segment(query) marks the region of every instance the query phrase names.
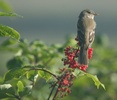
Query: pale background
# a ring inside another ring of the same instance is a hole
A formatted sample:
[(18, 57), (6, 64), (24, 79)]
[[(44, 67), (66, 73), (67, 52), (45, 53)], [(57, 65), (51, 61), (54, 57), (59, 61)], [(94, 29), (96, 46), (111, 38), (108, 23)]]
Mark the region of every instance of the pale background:
[(76, 35), (76, 26), (78, 18), (79, 13), (83, 10), (87, 8), (91, 9), (100, 14), (100, 15), (95, 18), (95, 19), (97, 23), (96, 34), (106, 34), (108, 35), (111, 42), (115, 43), (117, 42), (116, 38), (117, 28), (117, 0), (4, 0), (7, 2), (13, 7), (14, 11), (15, 12), (23, 16), (23, 18), (15, 17), (17, 18), (11, 18), (13, 19), (7, 17), (3, 18), (1, 16), (0, 21), (0, 23), (6, 25), (8, 25), (14, 28), (21, 34), (21, 38), (28, 38), (26, 39), (33, 41), (31, 40), (39, 39), (46, 42), (51, 43), (57, 43), (64, 42), (65, 35), (72, 34)]

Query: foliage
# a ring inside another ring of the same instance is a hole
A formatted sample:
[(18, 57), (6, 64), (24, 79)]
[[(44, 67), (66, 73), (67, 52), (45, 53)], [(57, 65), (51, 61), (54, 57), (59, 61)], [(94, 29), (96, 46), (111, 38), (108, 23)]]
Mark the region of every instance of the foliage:
[(8, 12), (12, 12), (13, 11), (11, 7), (8, 3), (3, 0), (0, 0), (0, 9), (3, 11)]
[[(14, 29), (8, 26), (2, 25), (0, 23), (0, 36), (5, 37), (10, 37), (14, 38), (18, 40), (20, 38), (20, 34)], [(2, 10), (7, 11), (12, 11), (10, 10), (10, 6), (7, 6), (9, 5), (5, 2), (1, 0), (0, 2), (0, 6)], [(0, 12), (0, 16), (21, 16), (15, 13), (9, 12), (11, 13), (7, 12)]]
[(15, 13), (10, 13), (12, 12), (8, 13), (10, 12), (0, 12), (0, 16), (15, 16), (22, 17), (22, 16)]
[(7, 26), (1, 25), (0, 26), (0, 36), (5, 37), (11, 37), (17, 39), (19, 39), (20, 36), (18, 32), (12, 28)]
[[(14, 91), (12, 93), (8, 92), (6, 96), (8, 98), (15, 98), (19, 99), (24, 98), (26, 99), (27, 98), (31, 100), (36, 98), (38, 99), (41, 97), (35, 96), (33, 96), (37, 94), (32, 94), (36, 92), (39, 93), (43, 93), (39, 87), (41, 87), (37, 85), (39, 84), (37, 83), (42, 84), (42, 87), (46, 86), (46, 82), (52, 83), (56, 81), (56, 80), (60, 74), (60, 72), (55, 72), (59, 70), (58, 69), (63, 67), (63, 65), (59, 62), (58, 64), (58, 59), (60, 62), (60, 60), (63, 56), (63, 52), (65, 47), (70, 44), (73, 39), (71, 38), (69, 38), (63, 45), (59, 44), (54, 44), (49, 46), (39, 40), (36, 40), (30, 43), (26, 40), (22, 40), (19, 42), (13, 39), (9, 39), (5, 41), (1, 44), (1, 50), (8, 51), (16, 53), (14, 57), (10, 60), (9, 60), (7, 64), (8, 72), (5, 73), (3, 80), (1, 84), (3, 85), (7, 83), (9, 83)], [(94, 80), (96, 87), (97, 85), (98, 89), (100, 84), (103, 88), (105, 88), (103, 84), (97, 79), (97, 77), (92, 75), (85, 72), (83, 72), (78, 69), (76, 70), (78, 71), (74, 71), (73, 74), (76, 77), (84, 76), (89, 77)], [(47, 96), (46, 96), (42, 99), (47, 99)], [(76, 44), (71, 44), (75, 47)], [(49, 93), (49, 88), (47, 95)], [(0, 97), (1, 99), (4, 97)], [(70, 70), (72, 69), (67, 69)], [(38, 88), (34, 88), (37, 87), (38, 87)], [(56, 69), (55, 67), (56, 65)], [(66, 82), (65, 84), (67, 84)], [(58, 74), (55, 74), (56, 73)], [(65, 83), (65, 80), (64, 81)], [(1, 91), (2, 93), (2, 90)]]

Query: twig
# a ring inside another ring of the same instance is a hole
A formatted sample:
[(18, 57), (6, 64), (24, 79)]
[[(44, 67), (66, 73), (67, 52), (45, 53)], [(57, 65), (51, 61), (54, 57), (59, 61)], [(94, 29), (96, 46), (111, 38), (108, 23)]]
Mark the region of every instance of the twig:
[(58, 89), (59, 87), (60, 89), (61, 85), (60, 83), (57, 89), (53, 98), (53, 100), (55, 100), (58, 93)]
[(52, 94), (57, 83), (57, 81), (53, 86), (53, 87), (51, 91), (47, 100), (49, 100)]
[[(53, 100), (55, 100), (58, 93), (58, 89), (62, 86), (61, 85), (60, 83), (57, 89), (53, 98)], [(58, 82), (62, 82), (63, 80), (63, 78), (67, 71), (59, 78)]]
[(41, 70), (46, 72), (50, 74), (56, 78), (58, 81), (59, 79), (56, 75), (49, 71), (43, 68), (32, 68), (28, 70)]

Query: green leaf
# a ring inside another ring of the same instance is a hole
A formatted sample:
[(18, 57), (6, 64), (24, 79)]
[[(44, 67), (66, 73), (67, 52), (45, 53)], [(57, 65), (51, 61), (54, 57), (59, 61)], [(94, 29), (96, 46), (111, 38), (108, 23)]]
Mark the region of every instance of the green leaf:
[[(31, 64), (30, 63), (29, 59), (25, 56), (23, 55), (25, 54), (21, 55), (22, 54), (20, 50), (19, 52), (19, 55), (14, 57), (14, 58), (8, 61), (7, 63), (7, 67), (8, 69), (12, 69), (17, 67), (21, 68), (23, 66)], [(18, 54), (18, 53), (17, 52), (17, 54)]]
[(6, 40), (1, 43), (0, 47), (0, 51), (11, 52), (15, 52), (15, 53), (19, 51), (19, 49), (18, 44), (19, 44), (17, 40), (12, 38), (10, 38)]
[(99, 86), (101, 86), (105, 89), (104, 83), (103, 85), (99, 80), (96, 75), (88, 74), (90, 73), (85, 73), (85, 75), (93, 80), (98, 89), (99, 89)]
[[(11, 97), (11, 96), (12, 95), (12, 98), (14, 96), (12, 94), (15, 94), (14, 93), (14, 91), (11, 84), (3, 84), (1, 85), (0, 86), (0, 100), (4, 98)], [(8, 95), (9, 93), (10, 95)]]
[(37, 75), (37, 71), (33, 70), (29, 71), (26, 72), (26, 77), (27, 79), (35, 82), (35, 76)]
[(2, 11), (12, 12), (13, 11), (11, 7), (8, 3), (3, 0), (0, 0), (0, 9), (4, 10)]
[(20, 93), (21, 98), (22, 97), (26, 95), (30, 94), (33, 86), (31, 85), (29, 85), (25, 87), (24, 88), (23, 92)]
[(17, 89), (18, 93), (25, 91), (24, 90), (24, 86), (22, 82), (20, 81), (19, 80), (17, 84), (18, 90)]
[(78, 75), (82, 72), (78, 69), (75, 69), (74, 72), (72, 72), (74, 76), (77, 76), (75, 77), (80, 76)]
[(39, 76), (45, 79), (46, 81), (46, 82), (52, 78), (52, 76), (48, 73), (44, 71), (40, 70), (38, 72)]
[(0, 12), (0, 16), (14, 16), (23, 17), (15, 13), (11, 13), (5, 12)]
[(20, 68), (15, 68), (11, 70), (10, 70), (6, 73), (4, 77), (4, 81), (7, 81), (15, 78), (19, 78), (24, 75), (26, 71), (24, 69)]
[(9, 93), (6, 93), (7, 96), (13, 98), (14, 98), (14, 95)]
[(31, 91), (33, 86), (31, 85), (24, 87), (23, 83), (20, 81), (19, 80), (17, 84), (18, 90), (17, 91), (20, 96), (21, 97), (26, 96), (24, 95), (30, 94)]
[(9, 37), (14, 38), (18, 40), (20, 39), (20, 35), (17, 31), (12, 28), (8, 26), (6, 26), (0, 25), (0, 36), (3, 37)]
[(25, 87), (25, 91), (29, 91), (27, 92), (28, 94), (30, 90), (31, 91), (33, 86), (31, 85), (29, 85)]
[(0, 45), (5, 47), (7, 46), (10, 46), (16, 44), (18, 42), (14, 39), (11, 38), (6, 40)]

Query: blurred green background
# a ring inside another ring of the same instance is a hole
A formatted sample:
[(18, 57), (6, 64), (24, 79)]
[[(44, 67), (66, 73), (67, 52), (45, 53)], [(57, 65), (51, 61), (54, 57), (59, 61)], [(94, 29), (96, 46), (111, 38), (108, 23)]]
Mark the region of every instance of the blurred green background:
[[(59, 43), (63, 44), (63, 43), (67, 41), (66, 38), (69, 35), (73, 35), (72, 39), (74, 39), (77, 33), (76, 32), (76, 26), (78, 18), (79, 13), (83, 10), (87, 8), (91, 9), (100, 14), (100, 15), (95, 18), (96, 22), (97, 22), (96, 35), (96, 39), (94, 44), (93, 45), (94, 51), (93, 55), (93, 59), (90, 62), (90, 64), (88, 70), (89, 73), (95, 74), (98, 76), (102, 83), (104, 83), (106, 87), (106, 90), (101, 89), (97, 90), (95, 86), (93, 84), (92, 80), (82, 77), (75, 80), (74, 79), (74, 84), (72, 88), (72, 92), (69, 96), (64, 98), (63, 100), (117, 100), (117, 66), (117, 60), (116, 62), (117, 57), (116, 42), (117, 42), (116, 37), (117, 27), (116, 29), (117, 23), (117, 15), (116, 11), (117, 7), (117, 1), (115, 0), (111, 1), (103, 0), (100, 1), (96, 0), (50, 0), (18, 0), (4, 0), (12, 7), (13, 11), (23, 16), (23, 18), (17, 17), (12, 18), (6, 17), (0, 17), (0, 23), (14, 28), (21, 34), (21, 38), (25, 38), (29, 40), (27, 41), (32, 41), (38, 39), (48, 44)], [(11, 59), (14, 55), (14, 53), (12, 53), (0, 51), (0, 75), (3, 76), (3, 75), (7, 69), (6, 68), (6, 62)], [(45, 100), (44, 98), (48, 96), (49, 91), (48, 86), (44, 86), (43, 88), (37, 85), (36, 89), (38, 90), (33, 91), (33, 96), (37, 97), (38, 99), (39, 100)], [(6, 38), (1, 38), (0, 36), (0, 43), (2, 43)], [(61, 62), (56, 65), (57, 66), (61, 66)]]

